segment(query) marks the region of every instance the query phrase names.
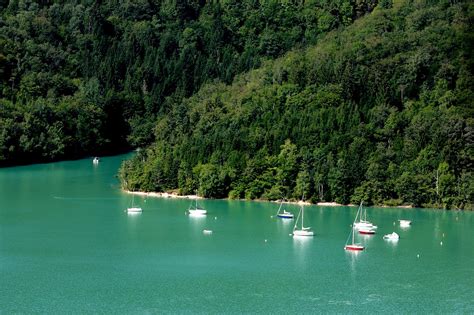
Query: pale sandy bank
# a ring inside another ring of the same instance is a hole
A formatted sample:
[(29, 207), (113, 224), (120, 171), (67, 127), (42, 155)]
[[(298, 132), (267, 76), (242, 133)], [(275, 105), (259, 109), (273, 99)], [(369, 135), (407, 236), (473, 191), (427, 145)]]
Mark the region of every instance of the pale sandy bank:
[(199, 196), (193, 195), (179, 195), (175, 193), (162, 192), (148, 192), (132, 191), (124, 190), (124, 192), (131, 194), (149, 197), (166, 198), (187, 199), (202, 199), (204, 198)]

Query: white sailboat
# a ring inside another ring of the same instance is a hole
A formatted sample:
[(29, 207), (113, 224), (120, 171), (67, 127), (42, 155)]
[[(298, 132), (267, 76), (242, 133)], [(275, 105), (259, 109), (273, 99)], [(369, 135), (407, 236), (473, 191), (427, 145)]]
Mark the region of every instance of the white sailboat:
[[(314, 232), (311, 229), (311, 227), (304, 227), (304, 205), (301, 205), (301, 208), (296, 221), (293, 231), (293, 237), (304, 236), (306, 237), (310, 237), (314, 236)], [(299, 229), (297, 229), (298, 221), (300, 217), (301, 215), (301, 228)]]
[(293, 219), (294, 217), (293, 213), (289, 212), (284, 209), (283, 208), (283, 212), (280, 212), (282, 208), (283, 204), (283, 198), (278, 209), (276, 216), (283, 219)]
[[(354, 222), (351, 229), (351, 233), (348, 238), (346, 242), (346, 244), (344, 248), (346, 250), (356, 251), (360, 251), (364, 250), (364, 246), (360, 245), (362, 244), (355, 243), (355, 233), (356, 227), (355, 229), (355, 224), (360, 212), (361, 208), (359, 208), (356, 215)], [(352, 235), (352, 241), (349, 245), (349, 238), (350, 240)]]
[(354, 227), (359, 230), (364, 231), (361, 233), (366, 234), (373, 234), (375, 233), (374, 229), (378, 229), (377, 228), (374, 224), (367, 220), (367, 209), (364, 210), (363, 206), (363, 202), (361, 202), (356, 216), (356, 220), (357, 220), (357, 216), (359, 217), (359, 221), (355, 221), (354, 223)]
[(138, 213), (142, 212), (142, 208), (138, 206), (137, 207), (134, 203), (134, 193), (132, 196), (132, 200), (131, 207), (127, 208), (127, 212), (130, 213)]
[(195, 202), (191, 204), (188, 210), (189, 215), (196, 216), (203, 216), (207, 214), (207, 210), (198, 205), (197, 198), (197, 191), (196, 193)]

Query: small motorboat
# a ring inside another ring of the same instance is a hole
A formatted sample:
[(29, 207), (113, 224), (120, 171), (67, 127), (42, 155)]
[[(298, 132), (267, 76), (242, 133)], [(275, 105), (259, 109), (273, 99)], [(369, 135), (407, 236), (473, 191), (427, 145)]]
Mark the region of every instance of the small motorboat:
[(358, 229), (359, 233), (360, 234), (369, 235), (373, 235), (375, 234), (375, 230), (374, 229), (366, 228), (360, 228)]
[(211, 234), (214, 232), (211, 230), (204, 229), (203, 232), (205, 234)]
[(409, 227), (411, 225), (411, 221), (409, 220), (399, 220), (399, 223), (401, 227)]
[(397, 241), (399, 240), (399, 236), (396, 232), (392, 232), (392, 233), (384, 235), (383, 238), (383, 239), (391, 241)]
[(94, 157), (93, 160), (93, 164), (98, 164), (100, 162), (100, 158), (98, 157)]

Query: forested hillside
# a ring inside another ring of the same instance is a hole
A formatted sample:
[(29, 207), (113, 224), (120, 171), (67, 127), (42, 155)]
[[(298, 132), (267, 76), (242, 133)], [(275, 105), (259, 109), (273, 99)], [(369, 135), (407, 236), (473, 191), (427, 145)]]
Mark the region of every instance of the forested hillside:
[(375, 204), (427, 206), (472, 209), (474, 197), (473, 160), (474, 156), (473, 73), (473, 3), (465, 1), (384, 1), (370, 14), (332, 32), (310, 47), (296, 49), (273, 61), (265, 61), (260, 68), (237, 76), (231, 85), (228, 79), (205, 85), (194, 95), (181, 101), (170, 101), (167, 112), (159, 115), (155, 130), (155, 143), (123, 164), (120, 175), (124, 188), (133, 190), (158, 191), (176, 189), (185, 194), (197, 189), (203, 196), (255, 199), (301, 198), (302, 194), (313, 201), (324, 200), (344, 203), (364, 201)]
[(157, 118), (170, 113), (183, 97), (189, 97), (205, 83), (217, 81), (231, 84), (235, 75), (260, 66), (262, 61), (278, 57), (289, 50), (316, 43), (322, 34), (348, 24), (374, 8), (377, 0), (297, 1), (257, 1), (253, 0), (201, 1), (168, 0), (110, 1), (77, 0), (55, 1), (10, 0), (0, 2), (0, 165), (18, 164), (111, 153), (152, 143)]

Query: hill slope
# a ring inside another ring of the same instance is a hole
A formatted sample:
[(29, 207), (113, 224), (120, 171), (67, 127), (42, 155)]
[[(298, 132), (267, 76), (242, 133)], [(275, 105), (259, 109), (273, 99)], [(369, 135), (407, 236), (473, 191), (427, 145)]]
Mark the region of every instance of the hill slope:
[(274, 61), (268, 61), (260, 68), (237, 77), (231, 85), (220, 83), (206, 85), (195, 95), (171, 106), (169, 112), (160, 116), (155, 128), (156, 143), (123, 164), (120, 174), (123, 186), (128, 189), (150, 191), (177, 189), (183, 194), (198, 189), (202, 195), (209, 197), (260, 198), (275, 199), (285, 197), (299, 198), (302, 194), (314, 201), (322, 200), (346, 203), (364, 200), (370, 203), (395, 205), (406, 203), (421, 206), (472, 208), (474, 197), (473, 162), (474, 144), (472, 36), (473, 5), (468, 3), (445, 3), (429, 4), (409, 1), (383, 2), (369, 15), (358, 20), (354, 24), (331, 33), (313, 47), (294, 51)]
[(77, 157), (89, 154), (107, 154), (150, 143), (153, 139), (153, 128), (158, 114), (165, 112), (175, 103), (197, 91), (203, 83), (215, 80), (231, 83), (235, 75), (259, 66), (263, 60), (278, 57), (290, 49), (317, 42), (321, 35), (340, 26), (349, 24), (361, 15), (372, 10), (377, 0), (352, 1), (348, 0), (288, 2), (243, 0), (245, 1), (168, 1), (150, 0), (128, 1), (60, 1), (13, 1), (0, 1), (0, 165), (27, 163)]

